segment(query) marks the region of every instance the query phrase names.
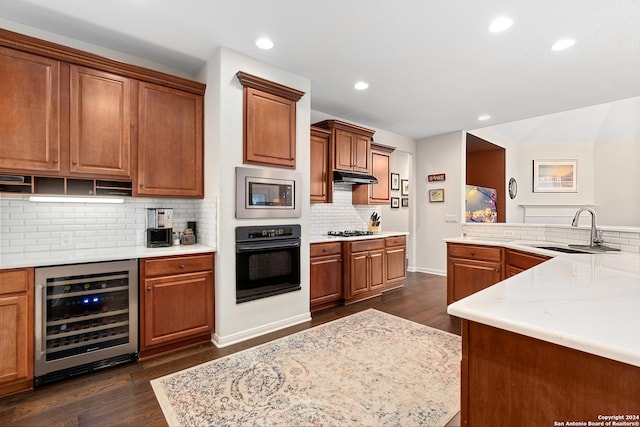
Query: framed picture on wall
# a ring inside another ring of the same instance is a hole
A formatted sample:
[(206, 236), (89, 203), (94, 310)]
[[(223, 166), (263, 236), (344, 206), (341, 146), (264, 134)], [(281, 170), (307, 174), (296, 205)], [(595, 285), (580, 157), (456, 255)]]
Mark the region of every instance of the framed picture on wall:
[(438, 189), (430, 189), (429, 192), (429, 202), (444, 202), (444, 190), (445, 189), (442, 188)]
[(391, 190), (399, 190), (400, 188), (400, 175), (397, 173), (391, 173)]
[(404, 196), (408, 196), (409, 194), (409, 181), (408, 179), (405, 179), (401, 180), (401, 195)]
[(533, 192), (577, 192), (577, 160), (533, 160)]
[(391, 208), (399, 208), (399, 198), (397, 197), (391, 197)]
[(401, 202), (401, 206), (404, 207), (409, 207), (409, 198), (407, 197), (402, 197)]

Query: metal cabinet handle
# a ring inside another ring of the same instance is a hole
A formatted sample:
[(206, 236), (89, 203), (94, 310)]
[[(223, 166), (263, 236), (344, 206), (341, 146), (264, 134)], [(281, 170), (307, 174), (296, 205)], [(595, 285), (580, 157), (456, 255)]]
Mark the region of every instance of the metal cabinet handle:
[(328, 252), (328, 250), (329, 249), (325, 248), (324, 247), (323, 252)]
[(144, 184), (142, 183), (139, 184), (140, 187), (144, 187)]
[(73, 160), (72, 163), (73, 165), (77, 165), (78, 161), (77, 163), (77, 160)]
[(53, 161), (53, 163), (58, 163), (58, 159), (56, 158), (54, 158)]
[(180, 269), (184, 269), (185, 267), (185, 265), (184, 264), (180, 264), (179, 268), (180, 266)]
[(475, 252), (473, 251), (469, 254), (471, 254), (471, 256), (475, 256)]
[(149, 285), (146, 289), (148, 292), (152, 290), (152, 287), (150, 286)]
[(500, 269), (496, 268), (495, 271), (496, 272), (500, 272)]

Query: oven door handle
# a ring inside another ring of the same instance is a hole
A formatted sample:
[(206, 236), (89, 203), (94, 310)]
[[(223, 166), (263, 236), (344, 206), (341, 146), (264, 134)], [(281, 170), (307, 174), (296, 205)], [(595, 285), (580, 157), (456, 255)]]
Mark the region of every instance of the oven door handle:
[(236, 252), (244, 252), (269, 249), (294, 248), (298, 248), (301, 246), (300, 241), (277, 241), (275, 242), (251, 243), (245, 243), (237, 244), (236, 248), (237, 248)]

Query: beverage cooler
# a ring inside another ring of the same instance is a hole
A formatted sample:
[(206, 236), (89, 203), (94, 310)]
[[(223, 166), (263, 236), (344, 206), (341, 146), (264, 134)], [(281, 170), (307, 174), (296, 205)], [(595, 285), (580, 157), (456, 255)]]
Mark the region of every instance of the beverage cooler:
[(34, 385), (38, 386), (136, 360), (138, 348), (138, 275), (137, 260), (129, 260), (35, 268), (35, 346)]

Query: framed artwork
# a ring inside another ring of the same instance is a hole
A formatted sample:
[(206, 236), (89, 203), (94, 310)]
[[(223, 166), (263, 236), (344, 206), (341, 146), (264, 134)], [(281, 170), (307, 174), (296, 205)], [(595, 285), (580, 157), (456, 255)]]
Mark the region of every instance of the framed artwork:
[(577, 192), (577, 160), (533, 160), (533, 192), (557, 192), (561, 193), (570, 192)]
[(404, 196), (408, 196), (409, 194), (409, 180), (406, 179), (402, 179), (401, 182), (401, 195)]
[(409, 207), (409, 198), (407, 197), (402, 197), (401, 202), (401, 206), (404, 207)]
[(442, 188), (440, 189), (430, 189), (429, 192), (429, 202), (444, 202), (444, 189)]
[(400, 175), (397, 173), (391, 173), (391, 190), (399, 190), (400, 188)]
[(447, 180), (446, 179), (446, 175), (443, 173), (439, 173), (441, 174), (434, 174), (428, 175), (428, 182), (439, 182)]
[(391, 197), (391, 208), (399, 208), (399, 198), (397, 197)]

